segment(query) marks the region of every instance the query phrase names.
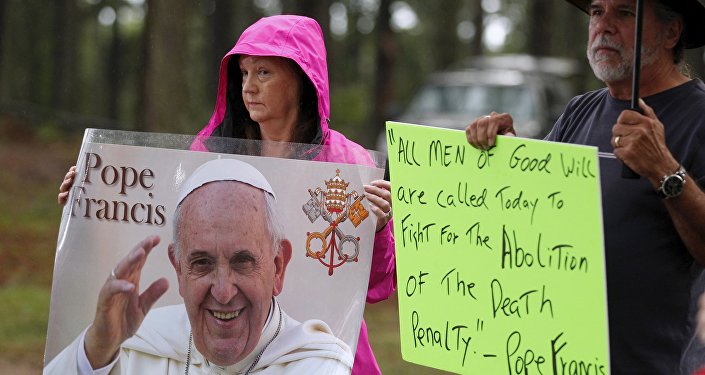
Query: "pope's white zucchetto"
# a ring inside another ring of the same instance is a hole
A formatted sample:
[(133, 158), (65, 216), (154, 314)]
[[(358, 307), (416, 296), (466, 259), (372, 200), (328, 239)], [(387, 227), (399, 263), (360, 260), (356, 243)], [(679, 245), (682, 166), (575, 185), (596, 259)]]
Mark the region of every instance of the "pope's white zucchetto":
[(232, 159), (217, 159), (206, 162), (199, 167), (185, 181), (179, 190), (177, 201), (177, 207), (191, 192), (208, 183), (219, 181), (238, 181), (252, 186), (266, 192), (276, 199), (275, 195), (271, 186), (264, 176), (255, 168), (251, 165), (240, 160)]

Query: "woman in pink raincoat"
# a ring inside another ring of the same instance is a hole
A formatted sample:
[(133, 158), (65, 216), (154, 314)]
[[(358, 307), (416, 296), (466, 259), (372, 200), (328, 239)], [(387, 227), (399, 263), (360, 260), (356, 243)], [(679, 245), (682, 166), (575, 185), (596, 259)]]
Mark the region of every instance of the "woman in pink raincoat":
[[(330, 106), (327, 61), (322, 31), (316, 20), (300, 16), (282, 15), (262, 18), (244, 31), (236, 44), (222, 59), (215, 109), (208, 123), (199, 133), (190, 149), (204, 151), (217, 149), (217, 137), (224, 137), (271, 141), (275, 142), (263, 142), (258, 154), (270, 156), (285, 156), (289, 148), (276, 142), (289, 142), (316, 145), (304, 151), (306, 157), (312, 160), (372, 165), (371, 158), (365, 149), (329, 127), (330, 119)], [(367, 302), (374, 303), (388, 298), (396, 287), (394, 240), (392, 232), (390, 183), (378, 179), (365, 186), (365, 196), (371, 203), (371, 210), (378, 217), (367, 297)], [(366, 325), (363, 319), (352, 374), (378, 374), (380, 371), (368, 340)], [(75, 174), (75, 167), (71, 168), (60, 188), (59, 202), (64, 205)]]
[[(282, 15), (262, 18), (244, 31), (236, 44), (221, 61), (218, 91), (214, 113), (206, 126), (200, 131), (191, 149), (202, 150), (208, 149), (208, 138), (214, 136), (314, 144), (328, 147), (311, 149), (310, 158), (314, 160), (349, 163), (372, 164), (369, 155), (363, 148), (336, 131), (329, 128), (330, 114), (328, 71), (322, 30), (316, 21), (307, 17)], [(366, 197), (372, 204), (372, 210), (378, 218), (367, 298), (367, 302), (373, 303), (388, 298), (396, 286), (394, 244), (391, 222), (391, 201), (389, 182), (379, 180), (365, 186)], [(368, 341), (366, 325), (363, 320), (356, 352), (352, 374), (375, 374), (380, 372)], [(283, 76), (292, 73), (298, 78), (296, 84), (284, 83)], [(264, 155), (276, 155), (279, 150), (261, 150)]]

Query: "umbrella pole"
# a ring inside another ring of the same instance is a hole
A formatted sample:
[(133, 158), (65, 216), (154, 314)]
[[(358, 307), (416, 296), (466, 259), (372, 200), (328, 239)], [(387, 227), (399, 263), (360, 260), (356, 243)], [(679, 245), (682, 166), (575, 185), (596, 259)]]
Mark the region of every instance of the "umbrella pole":
[[(639, 97), (639, 88), (641, 64), (642, 29), (643, 19), (643, 0), (636, 0), (636, 16), (635, 35), (633, 59), (632, 94), (631, 98), (630, 109), (638, 112), (643, 113), (638, 103)], [(639, 175), (625, 164), (623, 164), (622, 174), (622, 178), (635, 179), (639, 178)]]

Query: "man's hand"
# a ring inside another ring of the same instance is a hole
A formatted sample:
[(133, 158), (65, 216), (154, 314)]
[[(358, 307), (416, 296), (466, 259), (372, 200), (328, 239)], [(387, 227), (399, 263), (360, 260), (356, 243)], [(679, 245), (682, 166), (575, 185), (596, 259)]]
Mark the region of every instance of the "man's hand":
[(383, 180), (374, 180), (368, 185), (364, 185), (365, 195), (368, 200), (371, 204), (371, 209), (378, 218), (376, 227), (376, 231), (380, 231), (392, 218), (391, 193), (391, 186), (389, 181)]
[(120, 261), (106, 281), (99, 293), (95, 318), (85, 337), (85, 349), (88, 360), (94, 369), (103, 367), (111, 362), (124, 341), (135, 334), (142, 321), (156, 300), (164, 294), (169, 286), (165, 278), (158, 279), (147, 288), (143, 293), (139, 295), (139, 284), (142, 269), (150, 252), (160, 241), (159, 236), (150, 236), (141, 242), (124, 258)]
[(656, 116), (652, 108), (647, 105), (643, 100), (639, 98), (639, 105), (644, 114), (631, 110), (626, 110), (621, 113), (613, 127), (612, 143), (615, 156), (640, 175), (648, 179), (654, 187), (658, 186), (663, 176), (673, 173), (677, 170), (680, 164), (672, 155), (666, 145), (664, 133), (664, 126)]
[(490, 115), (484, 116), (476, 119), (466, 127), (466, 136), (468, 141), (472, 146), (481, 150), (485, 150), (489, 149), (495, 145), (496, 135), (504, 135), (515, 136), (515, 131), (513, 127), (513, 119), (508, 113), (499, 114), (493, 111)]

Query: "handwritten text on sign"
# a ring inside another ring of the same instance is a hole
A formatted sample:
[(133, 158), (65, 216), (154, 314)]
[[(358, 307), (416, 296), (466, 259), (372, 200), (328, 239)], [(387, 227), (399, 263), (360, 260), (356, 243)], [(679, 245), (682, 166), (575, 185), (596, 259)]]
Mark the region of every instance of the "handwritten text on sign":
[(600, 375), (609, 373), (602, 228), (597, 149), (590, 147), (553, 143), (510, 137), (500, 137), (495, 148), (488, 151), (478, 151), (467, 143), (464, 132), (388, 122), (387, 133), (390, 171), (393, 187), (402, 358), (412, 362), (459, 373), (488, 374), (571, 374)]

